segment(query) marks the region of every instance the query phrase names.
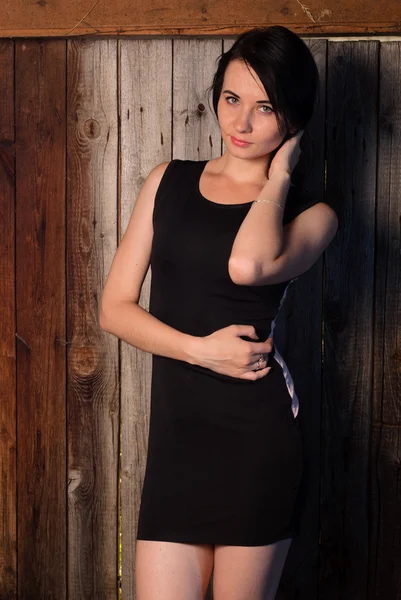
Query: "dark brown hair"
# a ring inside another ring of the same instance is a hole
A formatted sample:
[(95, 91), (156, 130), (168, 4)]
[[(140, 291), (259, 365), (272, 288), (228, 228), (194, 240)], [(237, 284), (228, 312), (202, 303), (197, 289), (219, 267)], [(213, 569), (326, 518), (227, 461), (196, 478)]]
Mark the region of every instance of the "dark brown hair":
[(217, 118), (217, 105), (221, 94), (225, 71), (231, 61), (237, 59), (244, 61), (247, 66), (251, 66), (262, 82), (276, 115), (280, 134), (288, 136), (289, 126), (295, 127), (294, 135), (300, 130), (305, 128), (312, 116), (318, 92), (319, 75), (315, 61), (309, 49), (300, 37), (285, 27), (281, 26), (270, 26), (254, 28), (240, 35), (230, 49), (218, 57), (218, 66), (211, 85), (207, 90), (208, 94), (212, 91), (214, 112)]

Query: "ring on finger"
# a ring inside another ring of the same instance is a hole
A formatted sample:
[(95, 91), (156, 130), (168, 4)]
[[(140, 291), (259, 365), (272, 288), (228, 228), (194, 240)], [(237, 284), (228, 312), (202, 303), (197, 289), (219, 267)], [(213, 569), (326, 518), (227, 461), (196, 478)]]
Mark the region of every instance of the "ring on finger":
[(257, 362), (255, 371), (260, 370), (262, 367), (262, 362), (264, 361), (264, 357), (262, 353), (260, 356), (260, 357)]

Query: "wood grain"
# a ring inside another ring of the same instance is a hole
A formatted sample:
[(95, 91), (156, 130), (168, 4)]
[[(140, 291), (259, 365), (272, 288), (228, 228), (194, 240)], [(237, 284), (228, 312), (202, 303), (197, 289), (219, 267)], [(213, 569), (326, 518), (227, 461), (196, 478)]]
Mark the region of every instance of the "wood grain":
[(372, 393), (372, 368), (374, 333), (372, 320), (374, 295), (376, 165), (377, 157), (377, 114), (379, 42), (356, 42), (329, 42), (328, 51), (327, 112), (326, 123), (327, 190), (336, 197), (341, 230), (325, 254), (324, 357), (322, 420), (322, 466), (320, 511), (321, 529), (319, 592), (327, 600), (336, 600), (340, 597), (366, 600), (369, 570), (369, 459)]
[(356, 3), (352, 0), (328, 0), (323, 4), (317, 0), (310, 0), (305, 4), (299, 0), (285, 3), (275, 0), (267, 4), (262, 0), (245, 3), (231, 3), (228, 12), (226, 3), (220, 2), (192, 0), (182, 3), (176, 0), (167, 3), (163, 0), (155, 0), (150, 3), (128, 0), (116, 0), (112, 2), (97, 0), (71, 0), (67, 2), (60, 0), (40, 0), (29, 3), (24, 0), (4, 0), (0, 16), (0, 37), (103, 36), (215, 36), (219, 37), (236, 35), (256, 26), (276, 24), (286, 26), (299, 34), (328, 35), (341, 33), (346, 34), (398, 34), (401, 30), (401, 6), (398, 0), (389, 0), (385, 3), (372, 0)]
[[(211, 84), (214, 72), (217, 67), (217, 59), (223, 50), (221, 40), (205, 40), (188, 39), (174, 41), (174, 77), (173, 81), (174, 91), (173, 116), (173, 154), (174, 158), (197, 160), (211, 159), (221, 155), (222, 143), (218, 121), (209, 108), (208, 99), (206, 88)], [(212, 98), (210, 94), (210, 106), (212, 106)]]
[(401, 497), (400, 474), (401, 440), (401, 298), (400, 294), (401, 286), (400, 251), (401, 245), (401, 200), (400, 196), (401, 182), (401, 112), (399, 101), (401, 94), (401, 59), (400, 44), (396, 42), (381, 45), (380, 58), (380, 95), (378, 115), (378, 168), (376, 210), (377, 220), (375, 239), (376, 250), (374, 298), (373, 389), (370, 465), (370, 543), (369, 600), (378, 600), (382, 598), (398, 598), (401, 594), (401, 571), (399, 566), (401, 554)]
[(116, 249), (117, 237), (117, 170), (118, 136), (117, 91), (117, 42), (113, 40), (70, 40), (68, 44), (68, 176), (67, 187), (68, 335), (69, 343), (68, 366), (68, 551), (69, 565), (68, 580), (69, 598), (76, 600), (115, 598), (118, 572), (118, 542), (119, 416), (118, 340), (100, 329), (98, 316), (100, 296)]
[(16, 42), (16, 237), (15, 241), (16, 255), (17, 416), (18, 554), (18, 598), (66, 598), (66, 434), (66, 291), (65, 234), (66, 72), (66, 42), (62, 40), (27, 40)]
[(14, 41), (5, 40), (0, 43), (0, 80), (2, 84), (2, 92), (0, 96), (0, 270), (0, 414), (0, 504), (2, 516), (0, 534), (0, 598), (15, 599), (17, 592), (17, 488), (16, 393), (16, 339), (15, 335), (16, 323), (15, 288), (15, 138), (14, 125)]

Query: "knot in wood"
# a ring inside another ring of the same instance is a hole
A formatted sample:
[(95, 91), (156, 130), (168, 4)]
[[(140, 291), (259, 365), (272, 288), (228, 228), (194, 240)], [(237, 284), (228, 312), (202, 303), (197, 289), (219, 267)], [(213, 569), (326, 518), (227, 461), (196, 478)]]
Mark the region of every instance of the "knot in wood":
[(203, 103), (199, 103), (197, 109), (197, 114), (201, 116), (205, 111), (205, 107)]
[(88, 119), (84, 124), (84, 131), (85, 135), (89, 138), (94, 139), (98, 138), (100, 135), (100, 126), (99, 122), (94, 119)]
[(87, 346), (71, 346), (69, 354), (69, 366), (71, 374), (75, 381), (87, 380), (88, 378), (92, 378), (96, 379), (96, 374), (99, 373), (101, 360), (99, 348)]

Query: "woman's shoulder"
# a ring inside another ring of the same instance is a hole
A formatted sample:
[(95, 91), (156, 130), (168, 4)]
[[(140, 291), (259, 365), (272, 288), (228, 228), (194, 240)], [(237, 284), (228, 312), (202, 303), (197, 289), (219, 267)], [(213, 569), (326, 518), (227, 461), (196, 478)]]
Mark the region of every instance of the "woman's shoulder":
[(163, 174), (166, 169), (170, 170), (178, 168), (182, 168), (184, 166), (194, 166), (204, 162), (202, 161), (187, 159), (174, 158), (168, 161), (165, 161), (156, 165), (153, 170), (157, 170), (162, 172)]
[(151, 185), (155, 186), (156, 190), (156, 201), (159, 202), (159, 198), (168, 194), (172, 189), (176, 190), (178, 185), (185, 185), (191, 171), (188, 167), (188, 165), (197, 164), (197, 161), (186, 160), (177, 158), (159, 163), (150, 171), (147, 177)]
[(147, 177), (148, 179), (152, 179), (159, 184), (162, 184), (168, 177), (170, 173), (175, 171), (179, 162), (179, 159), (171, 159), (173, 160), (160, 162), (152, 168)]

